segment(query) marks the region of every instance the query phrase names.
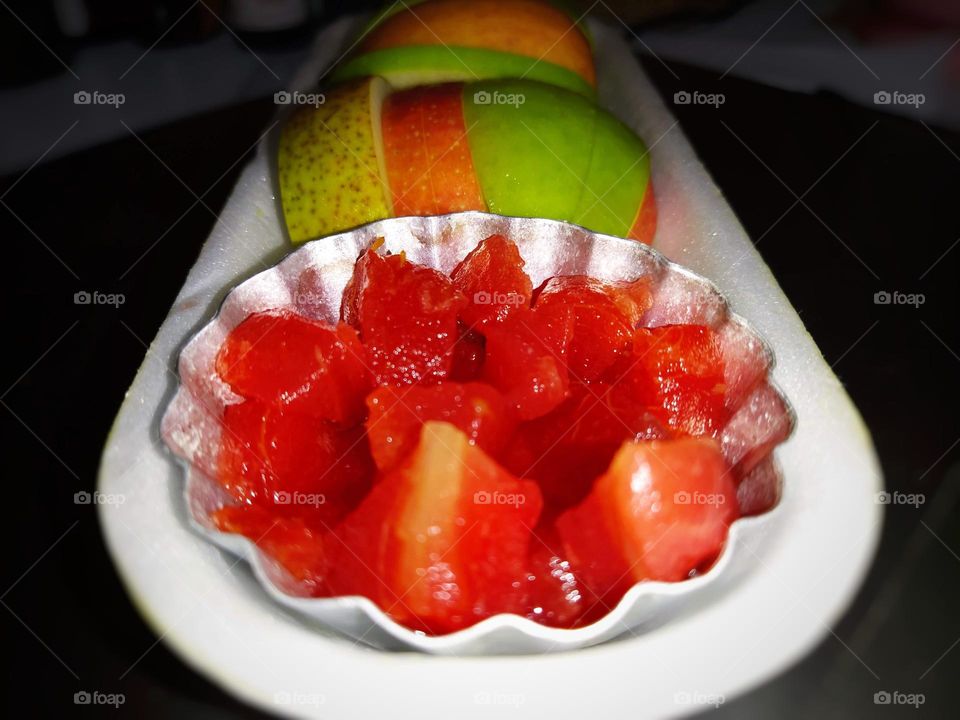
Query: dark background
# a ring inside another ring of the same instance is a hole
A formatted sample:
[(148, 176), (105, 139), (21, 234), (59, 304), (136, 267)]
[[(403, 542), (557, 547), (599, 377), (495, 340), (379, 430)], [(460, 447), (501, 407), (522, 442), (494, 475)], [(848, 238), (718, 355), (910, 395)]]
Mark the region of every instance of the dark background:
[[(959, 704), (954, 683), (960, 672), (960, 501), (960, 417), (957, 413), (960, 331), (956, 316), (957, 241), (960, 236), (960, 135), (944, 127), (885, 114), (827, 94), (797, 94), (646, 56), (642, 62), (664, 96), (692, 87), (726, 94), (723, 107), (675, 106), (681, 126), (723, 191), (820, 347), (861, 411), (874, 437), (889, 488), (925, 494), (922, 507), (888, 507), (879, 554), (852, 608), (812, 655), (780, 677), (712, 713), (718, 717), (953, 717)], [(18, 171), (0, 180), (0, 234), (4, 249), (4, 364), (0, 416), (5, 452), (6, 508), (0, 627), (8, 663), (2, 696), (6, 715), (116, 714), (144, 717), (260, 717), (184, 666), (147, 628), (128, 599), (106, 554), (93, 507), (74, 504), (74, 492), (93, 489), (100, 454), (109, 426), (151, 341), (227, 197), (249, 150), (274, 113), (272, 98), (266, 97), (140, 133), (168, 170), (132, 136)], [(74, 692), (92, 688), (126, 695), (120, 711), (74, 706)], [(73, 293), (92, 288), (126, 295), (122, 308), (74, 305)], [(875, 706), (877, 690), (925, 694), (922, 708)], [(920, 308), (874, 304), (874, 294), (882, 290), (924, 294)], [(147, 255), (122, 280), (117, 278), (149, 248)], [(804, 198), (774, 225), (799, 195)], [(171, 231), (153, 247), (162, 228)]]

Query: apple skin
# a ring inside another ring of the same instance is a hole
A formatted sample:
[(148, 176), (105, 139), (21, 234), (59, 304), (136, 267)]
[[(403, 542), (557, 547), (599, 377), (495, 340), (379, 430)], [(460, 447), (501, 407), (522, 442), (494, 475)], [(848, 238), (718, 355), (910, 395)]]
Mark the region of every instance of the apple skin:
[(658, 211), (653, 183), (652, 181), (647, 184), (646, 192), (631, 229), (627, 237), (652, 245), (658, 221)]
[(390, 85), (380, 78), (350, 81), (331, 90), (324, 105), (297, 109), (281, 134), (278, 157), (281, 201), (291, 240), (297, 243), (393, 215), (432, 215), (478, 209), (509, 216), (553, 218), (579, 224), (593, 231), (651, 242), (656, 228), (656, 204), (650, 184), (650, 163), (644, 143), (627, 127), (583, 96), (559, 87), (530, 80), (496, 80), (417, 87), (390, 93)]
[(575, 223), (610, 234), (625, 237), (629, 236), (640, 208), (648, 190), (650, 174), (649, 156), (646, 147), (637, 135), (609, 113), (599, 110), (596, 116), (590, 165), (584, 178), (584, 191), (574, 216)]
[(385, 180), (380, 122), (382, 102), (390, 87), (381, 77), (346, 82), (327, 93), (323, 105), (298, 107), (282, 129), (278, 146), (277, 169), (283, 213), (291, 240), (294, 244), (393, 215), (389, 193)]
[(589, 168), (596, 106), (585, 98), (556, 87), (525, 80), (503, 80), (468, 83), (463, 87), (463, 108), (474, 165), (490, 212), (511, 216), (541, 217), (573, 220), (584, 189), (583, 180)]
[(461, 85), (457, 83), (423, 86), (392, 94), (384, 101), (381, 122), (387, 179), (392, 194), (393, 210), (396, 215), (432, 215), (471, 210), (485, 210), (486, 206), (478, 184), (470, 153), (462, 109)]
[(587, 33), (572, 13), (542, 0), (424, 0), (413, 7), (404, 4), (394, 5), (377, 15), (361, 34), (353, 55), (334, 72), (337, 79), (380, 74), (397, 87), (448, 81), (514, 77), (535, 79), (557, 84), (593, 98), (596, 81), (591, 42)]
[(562, 89), (527, 80), (469, 82), (463, 89), (464, 114), (474, 164), (489, 211), (504, 215), (549, 218), (571, 221), (598, 232), (625, 237), (630, 234), (649, 183), (649, 159), (644, 144), (629, 128), (583, 97)]
[(596, 94), (595, 88), (577, 73), (559, 65), (507, 52), (469, 47), (448, 47), (437, 45), (425, 45), (379, 49), (347, 59), (331, 75), (332, 80), (339, 81), (376, 75), (386, 78), (394, 87), (401, 89), (421, 85), (455, 81), (470, 81), (480, 79), (517, 78), (523, 77), (559, 86), (593, 99)]

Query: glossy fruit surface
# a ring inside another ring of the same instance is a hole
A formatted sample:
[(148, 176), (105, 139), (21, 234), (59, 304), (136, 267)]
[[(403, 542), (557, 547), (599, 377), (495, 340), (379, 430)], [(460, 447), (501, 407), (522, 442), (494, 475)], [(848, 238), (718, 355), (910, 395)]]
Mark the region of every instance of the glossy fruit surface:
[(298, 595), (367, 597), (398, 623), (423, 633), (442, 634), (468, 627), (498, 613), (514, 613), (553, 627), (576, 628), (603, 618), (635, 583), (649, 580), (675, 582), (707, 570), (723, 548), (729, 524), (742, 515), (763, 513), (776, 502), (780, 487), (771, 452), (792, 426), (783, 399), (764, 378), (770, 356), (739, 324), (645, 326), (653, 300), (648, 278), (613, 283), (586, 276), (555, 276), (533, 289), (519, 248), (510, 238), (494, 235), (483, 240), (446, 275), (387, 252), (378, 239), (357, 260), (342, 296), (340, 324), (320, 323), (283, 310), (253, 314), (229, 332), (217, 355), (217, 372), (244, 401), (225, 407), (216, 459), (204, 469), (215, 474), (229, 505), (210, 516), (217, 528), (249, 537), (284, 570)]
[(721, 550), (729, 525), (738, 515), (735, 486), (717, 443), (706, 439), (687, 438), (674, 440), (624, 443), (606, 473), (599, 478), (585, 501), (558, 518), (557, 526), (570, 559), (593, 590), (613, 605), (637, 580), (679, 581), (708, 566)]
[(218, 375), (238, 394), (348, 426), (356, 424), (364, 414), (362, 398), (373, 386), (366, 352), (353, 328), (343, 324), (332, 326), (317, 322), (284, 311), (259, 313), (247, 318), (231, 332), (218, 353), (216, 364)]
[(411, 263), (402, 255), (381, 256), (376, 251), (366, 251), (357, 263), (352, 279), (345, 290), (341, 312), (343, 319), (357, 327), (366, 349), (371, 369), (377, 383), (401, 386), (442, 380), (448, 376), (453, 362), (453, 349), (459, 337), (458, 314), (467, 301), (446, 276), (434, 270)]

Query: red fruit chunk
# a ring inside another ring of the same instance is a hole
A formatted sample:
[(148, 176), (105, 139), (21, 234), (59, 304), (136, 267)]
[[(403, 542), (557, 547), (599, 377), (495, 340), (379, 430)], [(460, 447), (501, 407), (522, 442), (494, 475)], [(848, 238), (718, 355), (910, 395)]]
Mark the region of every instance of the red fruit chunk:
[(527, 583), (527, 617), (542, 624), (554, 627), (570, 627), (582, 616), (589, 597), (565, 556), (561, 543), (552, 524), (541, 523), (535, 530), (531, 545)]
[(522, 612), (522, 585), (532, 528), (536, 523), (542, 502), (536, 484), (514, 479), (449, 423), (429, 422), (422, 427), (420, 444), (402, 466), (382, 479), (361, 506), (347, 519), (336, 533), (341, 542), (332, 583), (337, 592), (361, 593), (375, 600), (397, 621), (433, 634), (459, 630), (498, 612)]
[(591, 489), (594, 479), (608, 468), (616, 452), (626, 440), (666, 439), (671, 434), (656, 415), (657, 408), (650, 408), (633, 403), (611, 386), (601, 383), (589, 385), (575, 384), (571, 386), (571, 396), (555, 410), (543, 417), (522, 425), (504, 459), (505, 467), (520, 477), (536, 479), (542, 490), (549, 514), (565, 509), (581, 501)]
[(216, 358), (217, 373), (235, 392), (244, 397), (281, 405), (317, 417), (351, 426), (362, 420), (364, 410), (363, 399), (372, 386), (365, 352), (354, 329), (340, 323), (335, 327), (309, 320), (285, 311), (252, 314), (230, 332)]
[(596, 481), (593, 489), (583, 503), (563, 514), (557, 521), (557, 527), (573, 567), (605, 604), (612, 607), (634, 583), (644, 580), (679, 581), (709, 565), (719, 553), (726, 538), (728, 526), (737, 516), (736, 490), (716, 441), (708, 439), (685, 438), (676, 440), (625, 443), (617, 453), (607, 472)]
[(573, 309), (575, 318), (573, 335), (569, 348), (568, 366), (572, 377), (585, 382), (596, 380), (620, 357), (629, 353), (629, 346), (634, 330), (643, 315), (653, 302), (648, 283), (644, 278), (631, 282), (607, 283), (585, 276), (565, 276), (550, 278), (538, 292), (534, 306), (538, 311), (553, 312), (568, 308)]
[(725, 376), (719, 341), (714, 331), (703, 325), (669, 325), (649, 329), (643, 328), (636, 330), (631, 356), (618, 363), (608, 375), (635, 402), (657, 407), (664, 422), (674, 431), (696, 436), (712, 436), (722, 428), (729, 416), (725, 403)]
[(449, 376), (450, 380), (458, 382), (469, 382), (480, 378), (485, 357), (485, 339), (479, 332), (466, 329), (462, 322), (459, 325), (459, 337), (453, 351), (453, 361)]
[(496, 454), (510, 436), (516, 424), (513, 412), (506, 400), (494, 387), (481, 383), (459, 384), (450, 382), (428, 387), (395, 388), (390, 386), (380, 387), (367, 397), (369, 412), (366, 427), (374, 460), (381, 471), (391, 470), (418, 444), (423, 423), (433, 420), (450, 423), (466, 434), (469, 442), (480, 447), (492, 455)]
[(518, 308), (529, 308), (532, 294), (532, 282), (523, 270), (524, 262), (515, 243), (500, 235), (494, 235), (485, 239), (450, 273), (454, 284), (468, 300), (468, 304), (461, 312), (461, 320), (471, 327), (502, 320), (510, 313)]
[(372, 370), (378, 385), (388, 384), (398, 386), (444, 380), (452, 368), (454, 346), (458, 338), (457, 316), (467, 300), (454, 288), (449, 278), (436, 271), (407, 261), (403, 254), (382, 257), (371, 248), (356, 263), (353, 276), (344, 292), (341, 314), (343, 319), (358, 329), (367, 352)]
[(744, 477), (765, 458), (770, 454), (777, 445), (788, 437), (792, 429), (792, 414), (784, 399), (774, 387), (764, 382), (753, 391), (723, 429), (721, 440), (724, 456), (733, 469), (736, 477)]
[(221, 531), (243, 535), (250, 539), (270, 557), (282, 566), (299, 586), (295, 589), (307, 595), (320, 595), (326, 592), (325, 582), (329, 569), (329, 561), (325, 547), (323, 530), (299, 517), (277, 517), (261, 508), (253, 506), (227, 506), (214, 513), (211, 519)]
[(255, 504), (279, 515), (308, 515), (327, 522), (333, 522), (358, 502), (370, 487), (373, 468), (366, 439), (361, 428), (343, 430), (328, 422), (294, 411), (250, 400), (224, 408), (222, 437), (218, 462), (218, 477), (223, 487), (237, 500), (245, 504)]
[(503, 322), (486, 324), (483, 329), (486, 339), (486, 357), (483, 373), (484, 378), (504, 393), (515, 408), (520, 418), (526, 420), (542, 416), (554, 409), (565, 399), (569, 383), (566, 361), (567, 348), (573, 327), (573, 315), (569, 309), (543, 314), (536, 311), (521, 309), (510, 314)]

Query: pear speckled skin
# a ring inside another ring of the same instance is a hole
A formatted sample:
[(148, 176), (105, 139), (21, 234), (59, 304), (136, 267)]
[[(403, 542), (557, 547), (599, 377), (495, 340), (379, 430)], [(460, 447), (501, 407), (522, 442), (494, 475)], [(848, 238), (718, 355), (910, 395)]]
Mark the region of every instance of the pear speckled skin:
[(391, 216), (391, 209), (388, 192), (383, 181), (380, 127), (380, 110), (383, 98), (389, 90), (389, 85), (379, 77), (345, 83), (327, 94), (323, 105), (298, 107), (281, 132), (278, 153), (278, 171), (281, 201), (291, 241), (296, 243)]

